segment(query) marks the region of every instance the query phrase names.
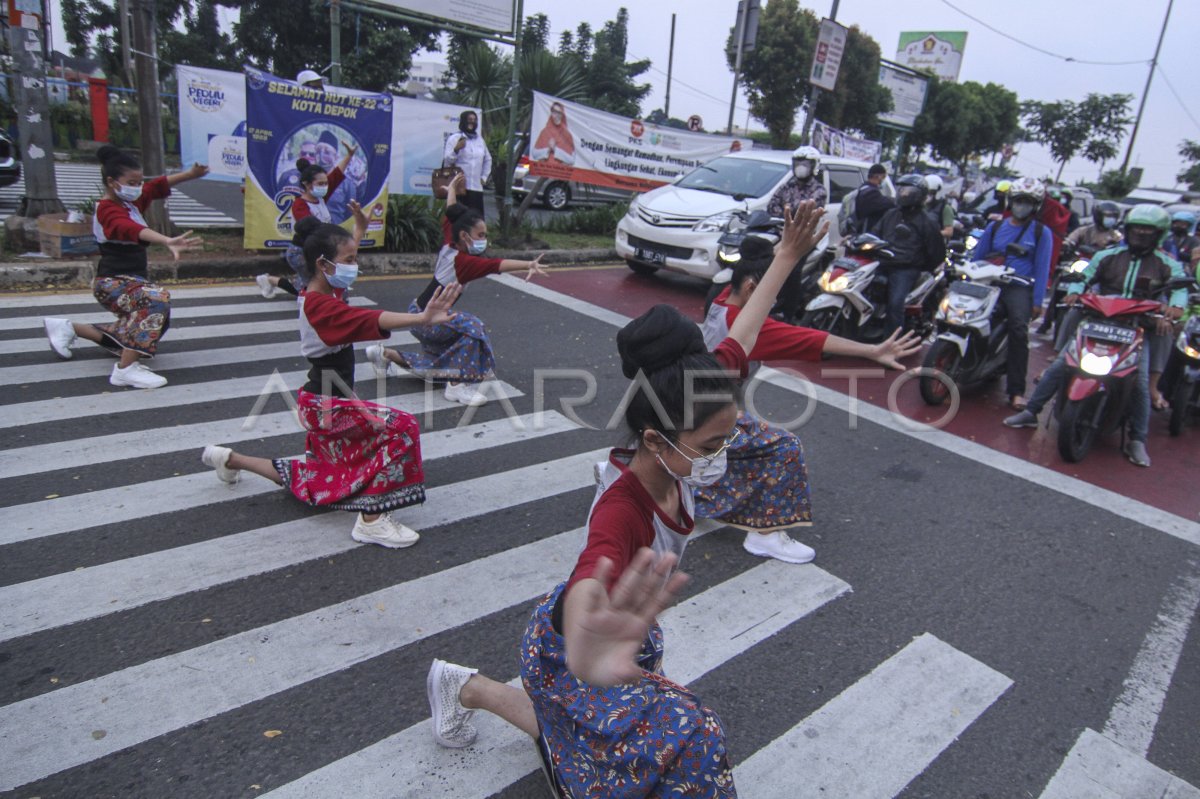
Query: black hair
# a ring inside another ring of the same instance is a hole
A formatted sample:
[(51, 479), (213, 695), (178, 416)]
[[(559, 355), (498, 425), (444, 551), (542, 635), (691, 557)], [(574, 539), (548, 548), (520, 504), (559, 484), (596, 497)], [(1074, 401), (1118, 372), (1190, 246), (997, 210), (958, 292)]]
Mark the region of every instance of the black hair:
[(459, 131), (466, 134), (468, 130), (467, 124), (469, 116), (476, 116), (476, 128), (478, 132), (478, 116), (474, 110), (466, 110), (461, 112), (459, 120)]
[(311, 163), (307, 159), (301, 158), (296, 161), (296, 169), (300, 173), (299, 180), (302, 185), (309, 185), (315, 180), (317, 176), (326, 172), (324, 168), (318, 164)]
[(126, 172), (143, 169), (139, 161), (133, 154), (127, 153), (112, 145), (103, 145), (96, 151), (96, 156), (101, 165), (103, 179), (111, 178), (118, 181)]
[(878, 175), (886, 175), (888, 170), (881, 164), (876, 163), (871, 165), (868, 170), (868, 177), (874, 177)]
[(747, 280), (760, 281), (769, 267), (774, 257), (774, 245), (766, 238), (759, 236), (747, 236), (742, 242), (739, 248), (740, 258), (733, 268), (732, 286), (734, 291), (740, 291)]
[(311, 281), (315, 276), (317, 269), (316, 262), (322, 258), (332, 262), (336, 261), (338, 249), (346, 241), (353, 240), (352, 234), (342, 227), (329, 223), (321, 223), (306, 238), (303, 245), (304, 257), (304, 262), (301, 276), (307, 281)]
[(299, 247), (303, 247), (309, 235), (319, 227), (323, 223), (318, 218), (310, 215), (295, 223), (293, 230), (294, 234), (292, 240), (292, 244)]
[(447, 207), (446, 212), (447, 219), (451, 222), (451, 246), (456, 248), (463, 232), (469, 234), (478, 223), (486, 220), (480, 214), (467, 206), (457, 204)]
[(654, 430), (669, 440), (677, 440), (679, 430), (696, 429), (737, 399), (737, 382), (707, 349), (698, 325), (685, 317), (674, 307), (660, 303), (619, 330), (616, 338), (623, 374), (630, 379), (641, 377), (647, 385), (636, 389), (629, 398), (624, 415), (627, 426), (639, 441), (644, 430)]

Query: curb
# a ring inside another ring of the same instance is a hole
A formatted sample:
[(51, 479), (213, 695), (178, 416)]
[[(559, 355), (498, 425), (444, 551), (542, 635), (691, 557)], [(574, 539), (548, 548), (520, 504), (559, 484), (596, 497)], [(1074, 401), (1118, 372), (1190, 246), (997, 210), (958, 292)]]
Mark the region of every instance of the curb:
[[(263, 272), (279, 275), (289, 274), (290, 269), (283, 263), (281, 255), (263, 255), (235, 258), (191, 259), (178, 262), (150, 262), (149, 278), (156, 283), (202, 279), (229, 280), (250, 279)], [(61, 260), (30, 260), (0, 262), (0, 291), (31, 291), (61, 288), (89, 288), (94, 278), (95, 262), (91, 259)], [(364, 252), (359, 257), (360, 274), (367, 276), (384, 276), (427, 273), (432, 271), (437, 254), (415, 253), (378, 253)], [(515, 251), (500, 250), (489, 254), (494, 257), (528, 260), (541, 251), (545, 264), (567, 264), (612, 263), (621, 260), (611, 247), (574, 250)]]

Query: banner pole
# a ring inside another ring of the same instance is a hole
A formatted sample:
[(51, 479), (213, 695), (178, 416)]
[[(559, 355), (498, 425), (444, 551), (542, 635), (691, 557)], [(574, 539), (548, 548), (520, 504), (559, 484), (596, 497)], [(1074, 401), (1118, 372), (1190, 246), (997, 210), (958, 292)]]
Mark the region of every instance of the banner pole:
[(510, 89), (510, 111), (506, 137), (503, 144), (505, 151), (504, 185), (501, 192), (502, 199), (501, 214), (501, 229), (503, 237), (508, 238), (512, 235), (513, 218), (512, 213), (512, 185), (516, 162), (519, 155), (515, 150), (514, 142), (518, 119), (520, 96), (520, 62), (522, 51), (521, 35), (523, 20), (523, 0), (517, 0), (515, 9), (513, 67)]

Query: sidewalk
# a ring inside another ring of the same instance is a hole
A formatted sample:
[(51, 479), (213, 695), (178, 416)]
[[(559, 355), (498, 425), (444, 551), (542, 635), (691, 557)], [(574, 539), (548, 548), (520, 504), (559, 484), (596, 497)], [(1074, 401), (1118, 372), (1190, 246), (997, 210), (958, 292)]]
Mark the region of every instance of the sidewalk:
[[(95, 257), (64, 260), (16, 257), (0, 262), (0, 291), (38, 291), (62, 288), (88, 288), (94, 277)], [(150, 279), (157, 282), (197, 280), (248, 280), (263, 272), (281, 276), (291, 273), (281, 254), (275, 255), (190, 259), (179, 261), (150, 261)], [(362, 252), (359, 256), (360, 274), (374, 276), (430, 273), (437, 254), (413, 253), (384, 253)], [(493, 257), (529, 260), (542, 252), (543, 263), (552, 265), (619, 262), (615, 249), (606, 248), (571, 250), (517, 251), (497, 250), (488, 254)]]

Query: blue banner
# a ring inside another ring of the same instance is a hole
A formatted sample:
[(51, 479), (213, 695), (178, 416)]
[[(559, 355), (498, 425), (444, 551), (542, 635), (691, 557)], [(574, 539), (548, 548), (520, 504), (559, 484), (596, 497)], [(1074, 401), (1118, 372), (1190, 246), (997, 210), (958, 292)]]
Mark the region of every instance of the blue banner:
[(245, 245), (250, 248), (286, 247), (291, 241), (293, 221), (290, 208), (302, 192), (296, 162), (302, 157), (332, 171), (350, 148), (354, 150), (341, 184), (325, 199), (334, 223), (352, 227), (349, 200), (358, 200), (369, 219), (368, 232), (360, 246), (382, 245), (387, 201), (391, 154), (393, 98), (386, 94), (347, 93), (312, 89), (248, 66), (245, 70), (247, 122), (247, 181), (245, 191)]

